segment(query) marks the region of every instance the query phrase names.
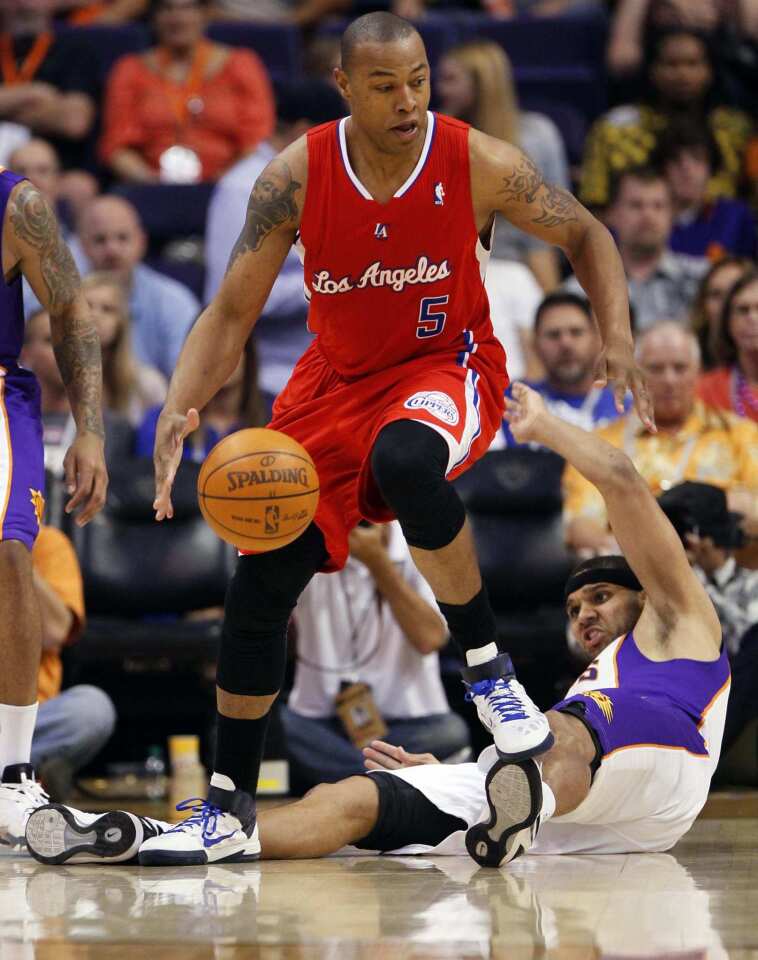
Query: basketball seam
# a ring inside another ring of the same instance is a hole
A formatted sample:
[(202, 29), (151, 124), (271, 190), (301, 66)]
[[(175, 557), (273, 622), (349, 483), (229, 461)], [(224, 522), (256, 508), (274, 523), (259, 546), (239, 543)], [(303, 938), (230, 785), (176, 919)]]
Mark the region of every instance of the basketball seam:
[(230, 495), (213, 495), (202, 492), (198, 495), (205, 499), (222, 500), (228, 500), (237, 502), (260, 501), (264, 501), (275, 502), (284, 499), (307, 496), (320, 492), (320, 487), (316, 487), (308, 490), (296, 493), (273, 495), (254, 497), (248, 496), (242, 497), (238, 497)]

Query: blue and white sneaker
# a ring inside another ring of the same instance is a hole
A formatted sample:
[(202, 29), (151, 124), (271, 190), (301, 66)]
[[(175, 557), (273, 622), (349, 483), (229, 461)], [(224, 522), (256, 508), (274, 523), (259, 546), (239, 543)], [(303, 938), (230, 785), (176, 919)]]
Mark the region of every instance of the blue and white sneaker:
[(483, 726), (492, 734), (499, 756), (508, 761), (516, 761), (537, 755), (551, 748), (554, 741), (546, 714), (538, 709), (516, 678), (510, 657), (505, 653), (482, 664), (463, 668), (462, 675), (467, 688), (466, 699), (474, 703)]
[(253, 796), (242, 790), (227, 791), (211, 784), (207, 799), (191, 798), (177, 805), (176, 809), (192, 811), (189, 817), (164, 833), (146, 840), (139, 849), (138, 859), (141, 866), (194, 865), (221, 862), (239, 862), (259, 860), (261, 850)]

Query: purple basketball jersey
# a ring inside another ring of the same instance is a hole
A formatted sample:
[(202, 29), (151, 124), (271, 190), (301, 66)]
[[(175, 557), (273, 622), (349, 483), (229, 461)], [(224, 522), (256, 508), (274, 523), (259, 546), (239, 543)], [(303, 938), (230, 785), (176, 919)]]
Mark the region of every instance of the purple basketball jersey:
[[(24, 322), (21, 274), (9, 283), (0, 283), (0, 363), (18, 360), (23, 342)], [(0, 224), (4, 224), (7, 204), (11, 192), (15, 186), (25, 178), (0, 167)], [(2, 240), (0, 232), (0, 254)]]

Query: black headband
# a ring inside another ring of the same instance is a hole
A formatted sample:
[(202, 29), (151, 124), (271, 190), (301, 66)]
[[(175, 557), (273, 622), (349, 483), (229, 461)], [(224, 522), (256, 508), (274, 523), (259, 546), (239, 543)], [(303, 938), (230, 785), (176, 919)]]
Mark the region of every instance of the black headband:
[(642, 586), (628, 564), (622, 557), (595, 557), (580, 564), (572, 573), (567, 580), (564, 591), (564, 601), (568, 598), (570, 594), (586, 585), (596, 583), (611, 583), (635, 591), (642, 591)]

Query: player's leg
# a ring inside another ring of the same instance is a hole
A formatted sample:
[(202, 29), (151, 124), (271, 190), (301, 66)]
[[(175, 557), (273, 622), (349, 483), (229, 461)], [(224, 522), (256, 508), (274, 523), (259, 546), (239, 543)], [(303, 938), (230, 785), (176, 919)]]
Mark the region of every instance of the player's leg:
[(302, 536), (289, 545), (270, 553), (241, 556), (227, 592), (217, 672), (217, 730), (214, 766), (207, 802), (186, 808), (194, 813), (169, 833), (146, 842), (140, 850), (140, 861), (143, 865), (200, 863), (256, 858), (259, 852), (254, 799), (267, 729), (269, 711), (283, 682), (286, 656), (286, 629), (292, 612), (303, 589), (326, 560), (326, 551), (321, 531), (313, 523)]
[(502, 866), (528, 850), (542, 825), (551, 817), (569, 813), (581, 804), (589, 792), (601, 749), (589, 726), (575, 714), (552, 710), (547, 715), (554, 738), (553, 746), (536, 761), (530, 758), (512, 764), (498, 759), (487, 773), (485, 788), (490, 815), (488, 820), (469, 829), (466, 838), (466, 846), (471, 856), (482, 866)]
[(472, 535), (461, 499), (447, 478), (451, 449), (441, 435), (429, 425), (413, 420), (394, 420), (381, 430), (372, 449), (370, 462), (373, 477), (385, 501), (396, 514), (417, 567), (431, 587), (450, 630), (465, 659), (464, 679), (484, 725), (492, 732), (499, 752), (507, 759), (517, 759), (545, 751), (552, 741), (546, 716), (537, 709), (515, 678), (510, 658), (497, 649), (495, 619), (481, 578)]

